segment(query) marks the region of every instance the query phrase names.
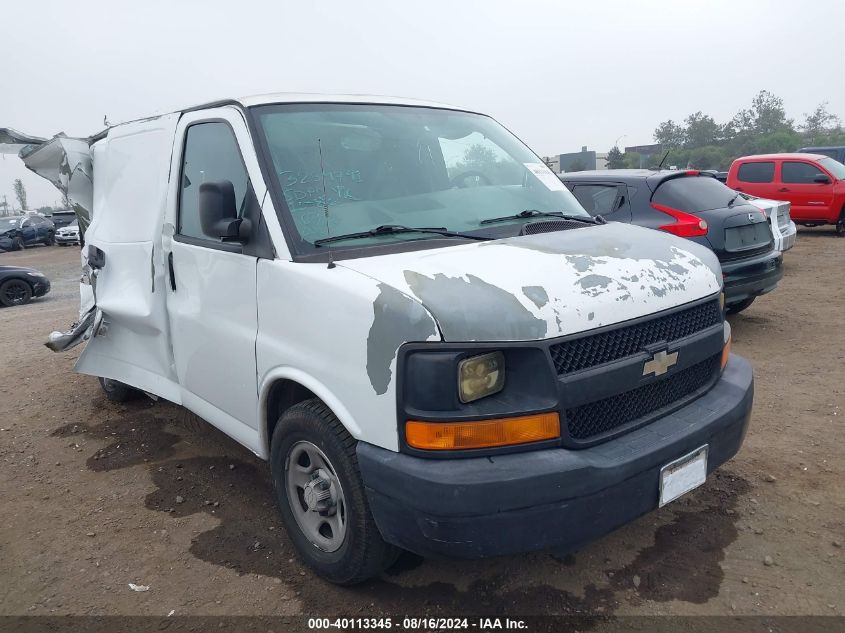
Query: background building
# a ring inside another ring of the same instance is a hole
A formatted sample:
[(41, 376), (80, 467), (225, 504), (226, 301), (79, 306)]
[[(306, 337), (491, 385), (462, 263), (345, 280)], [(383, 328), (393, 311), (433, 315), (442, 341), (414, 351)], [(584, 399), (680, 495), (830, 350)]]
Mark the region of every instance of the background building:
[(545, 157), (544, 160), (549, 167), (557, 173), (588, 170), (600, 170), (607, 169), (607, 153), (600, 153), (587, 149), (587, 146), (582, 146), (581, 151)]

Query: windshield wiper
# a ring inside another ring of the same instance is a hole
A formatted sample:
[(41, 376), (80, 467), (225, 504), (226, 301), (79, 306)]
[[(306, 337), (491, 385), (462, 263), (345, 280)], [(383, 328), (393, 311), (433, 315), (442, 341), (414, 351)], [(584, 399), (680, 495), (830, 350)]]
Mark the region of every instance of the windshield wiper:
[(344, 240), (359, 239), (383, 235), (407, 233), (421, 233), (434, 234), (443, 236), (476, 240), (488, 240), (492, 238), (482, 236), (450, 231), (445, 227), (409, 227), (401, 225), (381, 225), (370, 230), (360, 232), (338, 235), (319, 239), (314, 241), (314, 245), (318, 247), (324, 244)]
[(598, 215), (592, 217), (588, 217), (569, 215), (555, 211), (549, 212), (532, 209), (528, 209), (514, 215), (500, 217), (483, 220), (479, 224), (484, 225), (503, 221), (524, 219), (544, 216), (555, 217), (592, 224), (605, 224), (606, 222), (602, 216)]

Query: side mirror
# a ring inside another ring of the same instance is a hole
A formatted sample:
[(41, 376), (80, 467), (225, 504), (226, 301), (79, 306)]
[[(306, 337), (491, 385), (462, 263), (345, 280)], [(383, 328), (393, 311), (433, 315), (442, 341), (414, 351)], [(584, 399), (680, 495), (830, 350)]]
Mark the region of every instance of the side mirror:
[(233, 184), (229, 181), (214, 181), (201, 184), (199, 188), (199, 214), (203, 232), (210, 237), (219, 239), (224, 242), (247, 242), (250, 231), (250, 224), (248, 220), (238, 217)]
[(830, 184), (830, 178), (826, 175), (820, 173), (815, 176), (814, 177), (814, 182), (820, 184)]

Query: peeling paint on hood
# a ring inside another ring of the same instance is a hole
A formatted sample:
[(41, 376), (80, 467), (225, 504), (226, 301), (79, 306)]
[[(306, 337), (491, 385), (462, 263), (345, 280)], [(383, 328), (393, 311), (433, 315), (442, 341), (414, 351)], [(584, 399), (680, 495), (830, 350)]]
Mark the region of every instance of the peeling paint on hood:
[(715, 294), (722, 286), (721, 270), (715, 255), (704, 246), (663, 233), (625, 224), (613, 223), (574, 231), (563, 231), (344, 261), (339, 263), (388, 285), (417, 300), (432, 314), (446, 342), (533, 340), (558, 337), (641, 317)]

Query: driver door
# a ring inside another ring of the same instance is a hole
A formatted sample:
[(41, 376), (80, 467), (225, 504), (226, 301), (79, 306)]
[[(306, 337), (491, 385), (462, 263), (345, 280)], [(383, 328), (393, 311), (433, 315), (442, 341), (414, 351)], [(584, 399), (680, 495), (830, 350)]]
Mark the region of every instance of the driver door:
[(229, 181), (234, 187), (237, 207), (242, 215), (258, 205), (252, 182), (262, 182), (260, 175), (248, 173), (242, 153), (253, 150), (246, 126), (239, 112), (229, 107), (186, 114), (180, 121), (176, 135), (172, 173), (177, 175), (171, 186), (165, 235), (173, 235), (164, 246), (167, 253), (170, 279), (167, 306), (172, 337), (173, 358), (184, 405), (222, 430), (250, 447), (257, 444), (257, 382), (255, 349), (257, 330), (256, 272), (258, 256), (246, 246), (236, 242), (223, 242), (204, 234), (200, 220), (198, 191), (202, 182)]

